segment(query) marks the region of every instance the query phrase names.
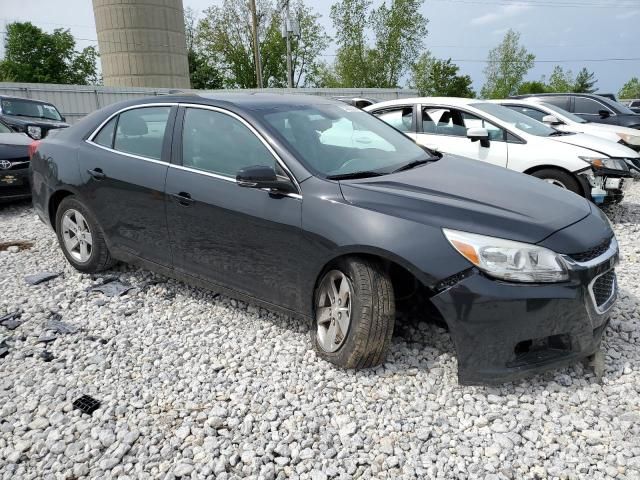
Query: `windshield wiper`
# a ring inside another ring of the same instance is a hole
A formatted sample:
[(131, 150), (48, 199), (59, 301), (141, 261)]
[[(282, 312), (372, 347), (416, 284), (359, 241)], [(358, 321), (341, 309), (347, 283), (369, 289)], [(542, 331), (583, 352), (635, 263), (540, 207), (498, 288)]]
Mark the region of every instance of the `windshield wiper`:
[(412, 169), (418, 166), (433, 162), (438, 160), (438, 158), (428, 158), (430, 159), (426, 159), (416, 160), (403, 165), (396, 169), (391, 172), (392, 173), (397, 173), (403, 171)]
[(563, 136), (572, 134), (572, 132), (555, 131), (555, 132), (549, 134), (549, 136)]
[(353, 179), (375, 177), (384, 175), (383, 173), (372, 171), (358, 171), (354, 172), (341, 174), (330, 175), (326, 177), (329, 179), (334, 180)]
[(9, 115), (19, 117), (37, 118), (46, 118), (42, 116), (29, 115), (25, 114), (18, 113), (16, 114), (6, 114)]

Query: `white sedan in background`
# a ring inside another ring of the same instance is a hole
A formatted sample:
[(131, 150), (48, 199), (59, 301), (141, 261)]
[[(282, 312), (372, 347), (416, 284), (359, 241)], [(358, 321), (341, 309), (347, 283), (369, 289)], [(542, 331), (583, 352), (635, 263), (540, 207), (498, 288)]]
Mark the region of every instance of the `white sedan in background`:
[[(590, 122), (559, 107), (543, 102), (544, 97), (533, 97), (525, 99), (515, 99), (493, 100), (492, 101), (544, 123), (560, 131), (575, 133), (584, 133), (622, 144), (640, 153), (640, 130), (633, 129), (616, 125)], [(640, 161), (635, 166), (640, 169)]]
[(626, 178), (632, 177), (626, 159), (640, 159), (640, 155), (627, 147), (610, 141), (584, 134), (567, 135), (529, 117), (492, 102), (462, 98), (440, 98), (420, 97), (383, 102), (364, 108), (368, 111), (413, 138), (417, 143), (430, 149), (471, 158), (532, 175), (583, 196), (601, 205), (621, 200)]

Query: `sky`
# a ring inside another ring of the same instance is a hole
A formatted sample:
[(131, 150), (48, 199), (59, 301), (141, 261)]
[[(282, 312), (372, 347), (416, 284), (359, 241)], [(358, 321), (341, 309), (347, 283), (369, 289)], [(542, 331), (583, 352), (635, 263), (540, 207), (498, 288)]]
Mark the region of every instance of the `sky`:
[[(574, 75), (584, 66), (595, 73), (600, 91), (617, 93), (623, 84), (633, 76), (640, 77), (640, 0), (424, 0), (422, 14), (429, 19), (429, 32), (425, 39), (425, 45), (437, 58), (450, 58), (460, 66), (461, 72), (471, 76), (478, 92), (484, 82), (484, 64), (488, 51), (499, 43), (507, 30), (511, 28), (521, 33), (521, 43), (536, 56), (538, 62), (528, 75), (528, 80), (538, 80), (544, 75), (549, 76), (555, 63), (573, 71)], [(0, 0), (0, 32), (5, 23), (13, 21), (30, 21), (48, 31), (58, 28), (69, 28), (78, 41), (78, 47), (97, 44), (91, 0)], [(328, 14), (333, 0), (305, 0), (311, 9), (322, 15), (321, 22), (330, 36), (335, 32)], [(183, 0), (184, 6), (200, 12), (210, 6), (220, 4), (222, 0)], [(335, 43), (325, 53), (327, 61), (331, 61), (335, 52)], [(626, 61), (593, 61), (620, 58), (635, 59)], [(384, 0), (373, 0), (374, 5), (379, 5)]]

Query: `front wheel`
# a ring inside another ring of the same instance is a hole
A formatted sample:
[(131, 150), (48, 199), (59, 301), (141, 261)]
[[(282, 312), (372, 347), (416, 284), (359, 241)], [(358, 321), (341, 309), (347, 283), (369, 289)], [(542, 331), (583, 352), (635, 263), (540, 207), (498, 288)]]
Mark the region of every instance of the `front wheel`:
[(531, 174), (533, 176), (554, 185), (571, 191), (581, 196), (585, 196), (577, 179), (571, 174), (562, 170), (552, 169), (542, 169)]
[(56, 214), (56, 231), (59, 243), (65, 256), (71, 265), (78, 270), (85, 273), (95, 273), (106, 269), (112, 266), (114, 262), (109, 252), (102, 232), (92, 213), (79, 201), (73, 197), (66, 197), (60, 204)]
[(395, 319), (395, 304), (393, 288), (389, 276), (377, 262), (359, 258), (351, 258), (340, 262), (324, 274), (317, 287), (314, 297), (314, 321), (311, 330), (311, 339), (315, 349), (320, 357), (332, 363), (345, 368), (366, 368), (379, 365), (384, 361), (391, 341)]

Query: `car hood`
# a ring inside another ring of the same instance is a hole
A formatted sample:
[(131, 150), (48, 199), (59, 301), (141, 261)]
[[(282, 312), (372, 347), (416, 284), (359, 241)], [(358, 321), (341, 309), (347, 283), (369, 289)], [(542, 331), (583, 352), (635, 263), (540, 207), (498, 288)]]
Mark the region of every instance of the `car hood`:
[(359, 207), (382, 212), (439, 228), (443, 227), (530, 243), (538, 243), (557, 231), (581, 220), (591, 213), (590, 204), (582, 197), (532, 177), (481, 162), (446, 154), (441, 160), (411, 170), (383, 176), (357, 180), (340, 181), (341, 188), (346, 201)]
[[(629, 135), (637, 137), (640, 142), (640, 131), (635, 129), (630, 128), (617, 125), (590, 122), (586, 124), (578, 124), (578, 126), (587, 126), (591, 130), (609, 133), (616, 138), (616, 142), (621, 139), (616, 134), (622, 134)], [(584, 133), (590, 133), (586, 128)]]
[(616, 143), (610, 140), (582, 133), (577, 133), (568, 135), (548, 137), (556, 141), (584, 148), (594, 151), (594, 154), (602, 154), (612, 158), (640, 158), (640, 154), (621, 144)]
[(11, 133), (0, 133), (0, 146), (8, 145), (15, 146), (23, 146), (27, 147), (34, 141), (29, 136), (24, 133), (13, 132)]

